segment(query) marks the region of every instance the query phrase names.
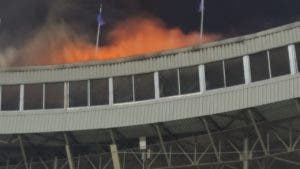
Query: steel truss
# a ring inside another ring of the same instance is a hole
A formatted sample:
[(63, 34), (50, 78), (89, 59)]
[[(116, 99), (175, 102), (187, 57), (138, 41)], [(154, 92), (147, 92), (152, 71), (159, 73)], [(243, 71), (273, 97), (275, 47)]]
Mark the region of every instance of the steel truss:
[[(164, 136), (162, 133), (163, 127), (160, 123), (152, 125), (157, 134), (158, 143), (147, 146), (147, 150), (140, 150), (136, 148), (117, 150), (116, 148), (110, 152), (106, 152), (98, 154), (83, 154), (75, 157), (72, 153), (72, 146), (69, 140), (71, 138), (69, 133), (63, 133), (66, 158), (61, 160), (56, 157), (45, 160), (43, 156), (38, 157), (38, 160), (31, 158), (26, 155), (26, 145), (22, 142), (27, 135), (17, 135), (15, 139), (9, 138), (19, 144), (22, 160), (12, 163), (9, 157), (6, 161), (1, 163), (0, 169), (100, 169), (109, 169), (116, 168), (116, 163), (119, 169), (171, 169), (175, 168), (182, 169), (240, 169), (238, 168), (249, 169), (253, 168), (262, 169), (277, 169), (287, 168), (291, 169), (300, 167), (300, 132), (296, 124), (300, 124), (300, 114), (295, 116), (284, 119), (272, 121), (260, 120), (264, 117), (254, 109), (244, 110), (243, 119), (239, 116), (225, 116), (233, 119), (224, 128), (220, 127), (218, 123), (211, 117), (205, 117), (199, 118), (205, 129), (205, 133), (198, 135), (181, 138), (177, 138), (173, 135), (173, 140), (164, 141)], [(238, 128), (228, 128), (236, 120), (240, 120), (244, 121), (245, 125)], [(115, 139), (116, 134), (113, 130), (109, 130), (111, 137), (111, 144), (121, 147)], [(295, 102), (299, 107), (299, 101)]]

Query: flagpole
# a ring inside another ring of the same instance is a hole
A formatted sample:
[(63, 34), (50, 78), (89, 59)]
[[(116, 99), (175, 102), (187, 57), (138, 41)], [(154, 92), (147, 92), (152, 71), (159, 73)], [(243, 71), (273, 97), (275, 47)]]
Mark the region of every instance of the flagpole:
[[(99, 45), (99, 41), (101, 34), (101, 25), (102, 24), (98, 23), (97, 34), (96, 44), (95, 49), (95, 56), (97, 56), (98, 52)], [(100, 1), (99, 13), (101, 16), (102, 12), (102, 4)]]
[(200, 29), (200, 37), (203, 38), (203, 33), (204, 29), (203, 31), (204, 27), (204, 9), (205, 11), (204, 5), (204, 1), (206, 0), (202, 0), (201, 3), (202, 3), (201, 6), (202, 9), (201, 14)]

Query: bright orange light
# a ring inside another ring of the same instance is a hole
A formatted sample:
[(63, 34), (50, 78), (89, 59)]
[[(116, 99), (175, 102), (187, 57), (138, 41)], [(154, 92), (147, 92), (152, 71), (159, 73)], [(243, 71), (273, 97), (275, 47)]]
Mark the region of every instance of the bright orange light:
[(194, 33), (185, 34), (178, 28), (168, 29), (160, 20), (152, 18), (133, 18), (120, 23), (108, 34), (109, 44), (104, 46), (99, 49), (97, 55), (95, 52), (95, 45), (81, 41), (68, 41), (58, 50), (54, 52), (52, 50), (50, 57), (46, 57), (43, 63), (52, 64), (70, 63), (97, 60), (105, 60), (138, 55), (154, 52), (170, 49), (174, 49), (196, 44), (213, 41), (220, 37), (217, 35), (205, 35), (202, 39), (199, 37), (199, 33), (194, 32)]

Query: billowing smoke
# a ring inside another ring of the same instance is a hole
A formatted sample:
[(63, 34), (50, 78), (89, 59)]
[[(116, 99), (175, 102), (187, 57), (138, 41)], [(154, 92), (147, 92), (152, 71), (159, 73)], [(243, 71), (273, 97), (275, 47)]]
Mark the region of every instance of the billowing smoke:
[[(153, 17), (132, 17), (126, 20), (119, 22), (112, 27), (110, 31), (105, 31), (102, 39), (106, 39), (104, 46), (103, 44), (96, 55), (95, 50), (95, 45), (89, 36), (82, 33), (78, 33), (75, 26), (65, 21), (56, 14), (60, 13), (64, 13), (66, 9), (75, 8), (69, 1), (63, 0), (59, 3), (51, 6), (45, 23), (33, 32), (32, 36), (26, 39), (23, 44), (19, 46), (9, 47), (0, 50), (0, 66), (40, 65), (57, 64), (72, 63), (76, 62), (100, 60), (114, 59), (117, 58), (138, 55), (170, 49), (179, 48), (191, 45), (215, 40), (221, 37), (220, 36), (211, 34), (205, 36), (201, 39), (198, 32), (193, 32), (186, 34), (182, 32), (179, 28), (167, 28), (161, 20)], [(94, 30), (96, 28), (90, 28)]]

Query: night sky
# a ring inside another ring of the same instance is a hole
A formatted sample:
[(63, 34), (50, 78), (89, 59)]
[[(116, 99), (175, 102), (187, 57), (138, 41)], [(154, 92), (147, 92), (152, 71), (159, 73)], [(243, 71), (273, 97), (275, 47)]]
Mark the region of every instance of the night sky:
[[(22, 46), (26, 39), (31, 38), (44, 25), (48, 23), (62, 23), (72, 28), (77, 34), (86, 36), (90, 41), (94, 41), (97, 27), (96, 16), (97, 10), (99, 6), (99, 0), (28, 0), (24, 1), (20, 0), (0, 0), (0, 16), (1, 20), (0, 29), (0, 51), (10, 46), (17, 47)], [(221, 34), (224, 38), (247, 34), (297, 21), (300, 19), (300, 0), (205, 0), (205, 32)], [(127, 18), (138, 16), (153, 16), (161, 19), (169, 27), (180, 27), (184, 32), (199, 31), (200, 14), (197, 11), (199, 0), (103, 0), (104, 8), (103, 15), (107, 23), (104, 28), (104, 39), (107, 32), (117, 23)]]

